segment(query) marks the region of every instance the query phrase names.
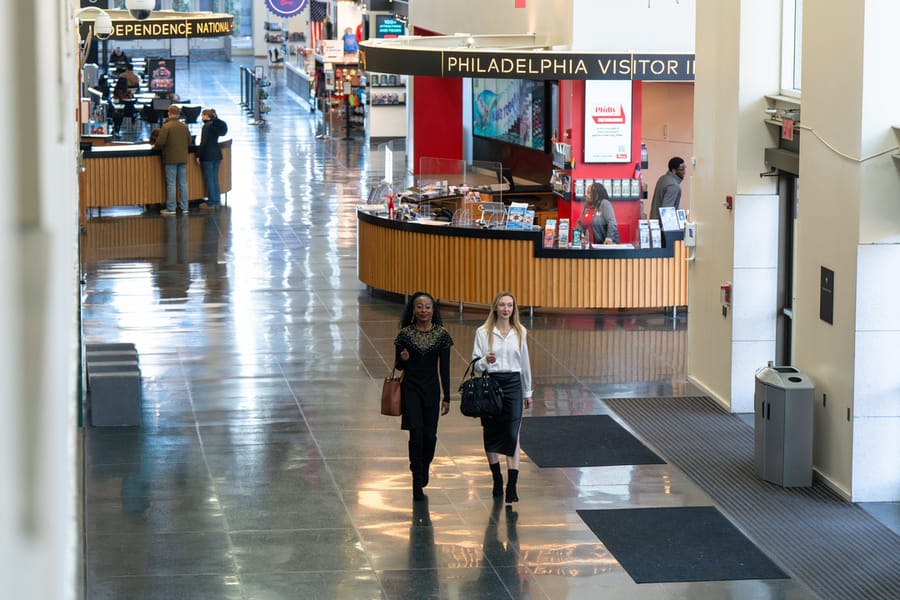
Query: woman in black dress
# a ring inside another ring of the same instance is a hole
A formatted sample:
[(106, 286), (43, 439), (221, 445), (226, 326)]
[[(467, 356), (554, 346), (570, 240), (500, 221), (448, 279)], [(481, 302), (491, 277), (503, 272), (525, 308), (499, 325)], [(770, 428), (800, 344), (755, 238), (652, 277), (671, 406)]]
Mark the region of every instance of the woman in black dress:
[(413, 483), (413, 500), (425, 500), (423, 489), (428, 485), (430, 465), (434, 457), (437, 440), (437, 431), (439, 416), (448, 414), (450, 406), (449, 364), (452, 338), (443, 326), (438, 305), (430, 295), (424, 292), (415, 292), (407, 303), (400, 324), (401, 329), (395, 340), (395, 367), (404, 372), (401, 388), (401, 428), (409, 431), (409, 457)]
[(476, 359), (475, 370), (479, 372), (487, 371), (503, 388), (503, 410), (499, 416), (482, 419), (484, 447), (492, 474), (493, 484), (492, 497), (497, 498), (503, 497), (503, 481), (500, 463), (500, 455), (507, 456), (508, 480), (505, 496), (506, 503), (518, 502), (517, 488), (520, 460), (519, 434), (523, 410), (531, 407), (532, 389), (530, 363), (526, 337), (527, 331), (520, 321), (515, 297), (510, 292), (501, 292), (495, 298), (485, 323), (476, 331), (472, 359)]

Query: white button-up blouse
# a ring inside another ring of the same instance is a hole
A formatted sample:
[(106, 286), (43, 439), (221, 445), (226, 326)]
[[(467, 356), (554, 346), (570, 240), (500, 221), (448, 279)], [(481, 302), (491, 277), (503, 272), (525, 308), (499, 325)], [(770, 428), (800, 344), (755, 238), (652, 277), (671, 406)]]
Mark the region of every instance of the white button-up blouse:
[(482, 326), (477, 329), (474, 341), (472, 359), (479, 358), (475, 365), (476, 372), (519, 372), (521, 376), (523, 393), (523, 399), (532, 397), (532, 382), (527, 342), (527, 331), (523, 329), (523, 335), (521, 343), (515, 329), (511, 330), (505, 339), (495, 327), (492, 333), (493, 337), (492, 351), (496, 353), (496, 361), (490, 365), (484, 357), (488, 354), (488, 341), (486, 328)]

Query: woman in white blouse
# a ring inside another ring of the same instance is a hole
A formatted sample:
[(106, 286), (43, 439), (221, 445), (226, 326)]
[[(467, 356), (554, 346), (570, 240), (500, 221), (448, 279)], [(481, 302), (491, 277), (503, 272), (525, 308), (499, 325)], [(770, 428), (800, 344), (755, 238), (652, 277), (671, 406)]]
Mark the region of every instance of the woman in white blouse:
[(531, 373), (525, 327), (520, 323), (517, 304), (514, 296), (508, 292), (501, 292), (495, 298), (485, 323), (476, 331), (473, 350), (473, 360), (477, 358), (475, 369), (479, 372), (486, 371), (502, 385), (504, 399), (503, 411), (499, 416), (482, 419), (484, 446), (493, 478), (493, 498), (501, 498), (504, 494), (499, 455), (507, 456), (508, 481), (504, 500), (508, 503), (519, 501), (516, 488), (520, 462), (519, 434), (523, 410), (531, 407), (532, 395)]

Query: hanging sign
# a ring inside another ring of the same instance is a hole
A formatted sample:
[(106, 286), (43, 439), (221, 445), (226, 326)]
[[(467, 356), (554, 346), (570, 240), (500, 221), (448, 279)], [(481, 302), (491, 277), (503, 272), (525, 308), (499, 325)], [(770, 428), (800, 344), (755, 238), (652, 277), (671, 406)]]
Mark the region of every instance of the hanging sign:
[(793, 141), (794, 137), (794, 120), (784, 118), (782, 122), (782, 128), (781, 139), (789, 141)]
[(298, 14), (306, 8), (309, 0), (265, 0), (265, 3), (270, 12), (280, 17), (285, 18), (292, 17)]

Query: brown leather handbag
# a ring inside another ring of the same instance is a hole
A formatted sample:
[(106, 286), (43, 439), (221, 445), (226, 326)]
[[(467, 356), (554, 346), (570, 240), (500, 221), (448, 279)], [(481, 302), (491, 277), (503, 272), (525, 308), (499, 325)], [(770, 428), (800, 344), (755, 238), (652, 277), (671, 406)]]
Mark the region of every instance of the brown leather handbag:
[(401, 392), (402, 372), (397, 375), (396, 369), (392, 369), (391, 373), (385, 377), (383, 384), (381, 398), (381, 414), (388, 416), (401, 416)]

